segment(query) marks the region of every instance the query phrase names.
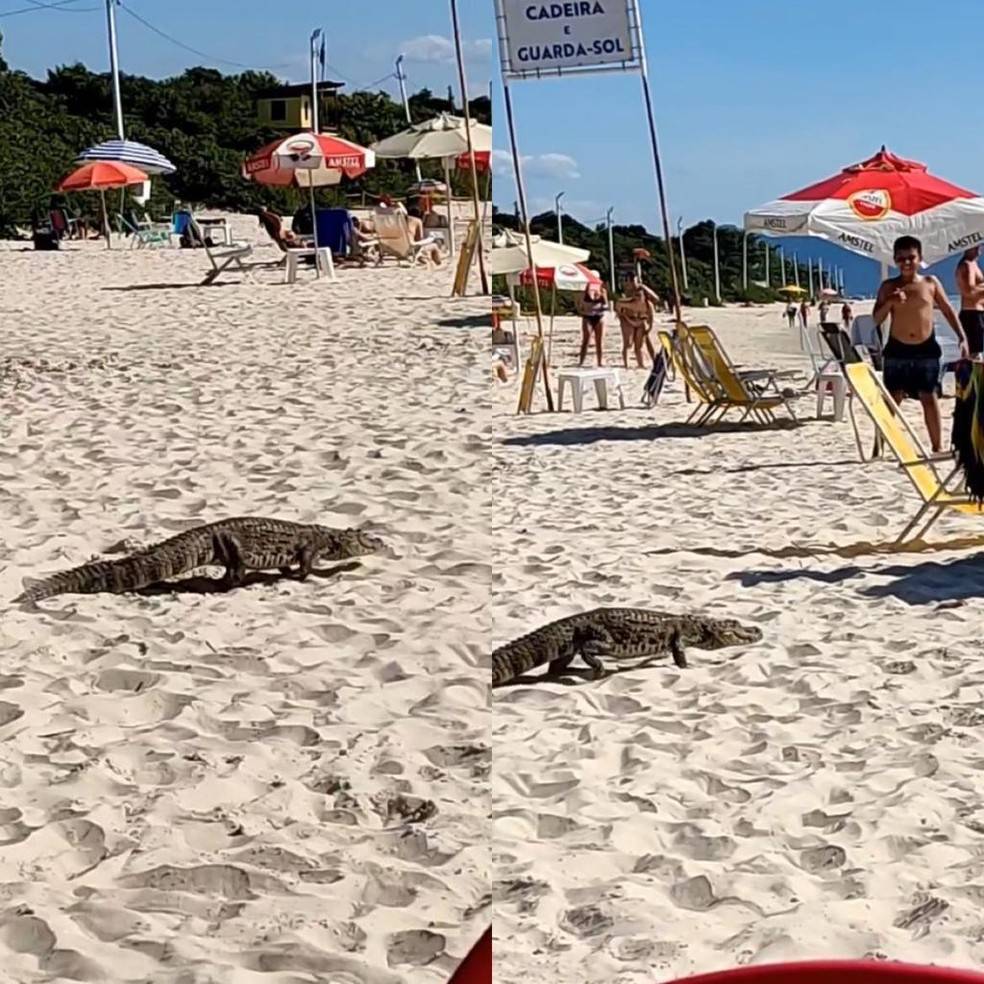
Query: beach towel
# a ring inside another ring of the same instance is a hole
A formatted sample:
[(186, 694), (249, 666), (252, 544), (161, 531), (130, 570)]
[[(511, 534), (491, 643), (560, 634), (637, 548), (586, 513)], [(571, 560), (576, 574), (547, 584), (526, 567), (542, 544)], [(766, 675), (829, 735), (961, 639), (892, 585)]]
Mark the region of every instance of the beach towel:
[(961, 360), (955, 366), (955, 401), (951, 442), (957, 461), (963, 469), (968, 493), (974, 501), (984, 504), (984, 364)]
[(318, 245), (322, 247), (328, 247), (335, 256), (344, 256), (348, 254), (351, 241), (354, 238), (351, 213), (346, 209), (322, 209), (317, 212)]
[(644, 387), (642, 400), (648, 408), (657, 404), (666, 380), (668, 371), (665, 353), (661, 347), (654, 359), (652, 369)]

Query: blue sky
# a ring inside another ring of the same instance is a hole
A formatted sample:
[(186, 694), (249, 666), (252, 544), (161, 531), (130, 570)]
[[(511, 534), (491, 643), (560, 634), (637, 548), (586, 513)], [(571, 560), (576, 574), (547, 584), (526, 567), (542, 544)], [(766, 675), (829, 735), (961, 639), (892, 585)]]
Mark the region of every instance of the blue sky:
[[(979, 0), (951, 0), (938, 12), (915, 0), (825, 0), (821, 3), (786, 0), (713, 0), (681, 2), (640, 0), (652, 89), (671, 213), (689, 225), (706, 218), (738, 224), (745, 210), (833, 174), (846, 164), (869, 157), (883, 143), (899, 155), (924, 161), (933, 172), (965, 187), (984, 192), (984, 128), (980, 127), (976, 66), (980, 65), (984, 7)], [(658, 206), (638, 75), (596, 75), (590, 78), (515, 82), (511, 89), (532, 212), (552, 209), (555, 193), (565, 191), (564, 208), (583, 222), (600, 218), (613, 205), (616, 222), (659, 228)], [(509, 158), (497, 153), (495, 204), (510, 210), (515, 196)], [(505, 152), (508, 147), (497, 62), (493, 89), (496, 149)]]
[[(307, 54), (309, 34), (319, 25), (327, 30), (328, 76), (360, 89), (394, 72), (393, 59), (402, 51), (407, 55), (404, 65), (410, 91), (427, 86), (443, 96), (451, 83), (458, 99), (458, 80), (450, 40), (450, 12), (447, 0), (365, 0), (328, 3), (311, 0), (282, 0), (278, 4), (257, 0), (124, 0), (124, 5), (163, 32), (213, 57), (207, 58), (186, 51), (158, 35), (118, 7), (119, 48), (122, 71), (157, 78), (178, 74), (189, 66), (205, 64), (230, 73), (242, 70), (226, 61), (253, 68), (270, 67), (279, 77), (302, 82), (309, 77)], [(0, 0), (0, 31), (3, 35), (3, 56), (11, 66), (42, 78), (49, 67), (80, 61), (97, 72), (109, 70), (104, 0), (72, 0), (61, 10), (37, 10), (6, 18), (2, 13), (36, 5), (34, 0)], [(459, 14), (467, 62), (469, 89), (473, 95), (488, 91), (493, 54), (491, 0), (459, 0)], [(399, 89), (392, 78), (375, 86), (396, 96)]]

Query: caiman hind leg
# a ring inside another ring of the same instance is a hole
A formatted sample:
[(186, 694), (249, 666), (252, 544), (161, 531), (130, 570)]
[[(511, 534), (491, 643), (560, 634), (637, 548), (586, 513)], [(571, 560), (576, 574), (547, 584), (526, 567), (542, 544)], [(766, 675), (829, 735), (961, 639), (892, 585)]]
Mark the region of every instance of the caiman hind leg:
[(225, 567), (225, 574), (220, 582), (226, 590), (242, 585), (246, 571), (242, 555), (241, 545), (235, 536), (226, 532), (218, 532), (213, 535), (213, 549), (215, 560)]
[(298, 564), (297, 579), (303, 582), (311, 572), (313, 568), (315, 557), (315, 551), (309, 546), (302, 546), (298, 551)]
[(577, 631), (573, 643), (574, 652), (580, 655), (592, 672), (592, 679), (600, 679), (609, 675), (612, 671), (606, 670), (600, 657), (612, 655), (614, 642), (607, 632), (594, 628)]
[(679, 668), (687, 668), (688, 665), (683, 645), (681, 631), (678, 629), (671, 634), (669, 647), (675, 664)]

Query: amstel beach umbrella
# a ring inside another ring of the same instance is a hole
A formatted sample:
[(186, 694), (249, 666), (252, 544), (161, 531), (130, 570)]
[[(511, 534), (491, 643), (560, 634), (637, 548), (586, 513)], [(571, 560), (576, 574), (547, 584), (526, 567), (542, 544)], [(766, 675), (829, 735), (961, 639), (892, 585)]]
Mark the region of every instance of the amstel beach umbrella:
[(343, 176), (351, 178), (357, 177), (376, 164), (373, 151), (338, 137), (310, 132), (302, 132), (289, 137), (279, 139), (265, 146), (248, 157), (241, 168), (243, 177), (266, 185), (283, 187), (292, 185), (309, 188), (311, 214), (315, 245), (318, 246), (314, 188), (338, 184)]
[[(602, 282), (598, 274), (580, 263), (575, 263), (549, 267), (536, 267), (536, 274), (537, 281), (541, 287), (565, 291), (584, 291), (589, 285), (600, 286)], [(519, 283), (523, 286), (532, 286), (532, 270), (526, 269), (520, 274)]]
[(549, 268), (583, 262), (589, 258), (591, 251), (544, 239), (536, 235), (531, 236), (532, 252), (532, 262), (527, 252), (525, 236), (508, 229), (493, 238), (490, 266), (492, 275), (519, 274), (533, 266)]
[[(450, 188), (450, 164), (468, 151), (468, 137), (464, 118), (442, 113), (432, 119), (412, 126), (371, 146), (379, 158), (442, 159), (446, 183)], [(491, 152), (492, 128), (472, 120), (470, 130), (472, 148), (476, 155), (482, 152)], [(454, 252), (453, 224), (450, 194), (448, 200), (448, 220), (451, 252)]]
[(774, 236), (818, 236), (883, 264), (883, 269), (893, 262), (893, 241), (901, 235), (910, 234), (922, 240), (924, 261), (929, 265), (984, 241), (984, 197), (930, 174), (924, 164), (896, 156), (884, 148), (867, 160), (845, 167), (840, 173), (745, 213), (744, 230)]
[(101, 161), (95, 161), (83, 165), (62, 180), (57, 187), (57, 191), (72, 192), (98, 190), (101, 195), (104, 232), (107, 248), (111, 248), (111, 236), (104, 192), (109, 189), (120, 188), (145, 182), (148, 177), (146, 172), (127, 164)]

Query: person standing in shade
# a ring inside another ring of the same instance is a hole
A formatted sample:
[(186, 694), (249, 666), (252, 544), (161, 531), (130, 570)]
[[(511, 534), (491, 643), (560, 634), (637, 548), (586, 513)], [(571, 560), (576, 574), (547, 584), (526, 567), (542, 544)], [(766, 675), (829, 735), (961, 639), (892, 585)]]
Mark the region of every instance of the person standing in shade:
[(884, 385), (898, 404), (907, 396), (920, 399), (934, 454), (942, 451), (942, 427), (938, 395), (942, 371), (942, 351), (934, 332), (933, 308), (939, 309), (953, 329), (960, 343), (961, 357), (967, 359), (968, 351), (964, 330), (937, 277), (919, 274), (922, 251), (921, 242), (913, 236), (901, 236), (894, 242), (894, 261), (901, 274), (883, 281), (878, 292), (872, 317), (878, 326), (891, 314), (889, 339), (884, 349)]
[(603, 283), (592, 282), (588, 284), (578, 303), (579, 312), (582, 317), (582, 338), (578, 365), (583, 367), (592, 335), (594, 336), (597, 364), (600, 368), (603, 364), (603, 349), (604, 319), (608, 306), (607, 291)]
[(967, 338), (970, 357), (980, 356), (984, 350), (984, 276), (978, 264), (980, 246), (975, 246), (965, 251), (957, 266), (955, 274), (956, 284), (961, 300), (959, 319)]
[(853, 322), (853, 312), (851, 304), (849, 302), (845, 301), (841, 309), (841, 319), (844, 330), (846, 333), (850, 334), (852, 322)]

